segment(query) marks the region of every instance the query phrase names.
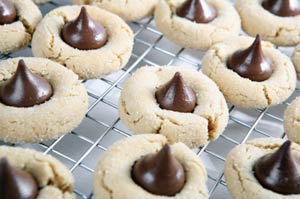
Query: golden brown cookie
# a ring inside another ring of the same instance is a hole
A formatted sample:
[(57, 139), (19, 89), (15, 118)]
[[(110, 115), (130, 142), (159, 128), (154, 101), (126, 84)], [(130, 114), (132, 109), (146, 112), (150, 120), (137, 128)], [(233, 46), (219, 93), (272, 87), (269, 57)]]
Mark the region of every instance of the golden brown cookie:
[(107, 0), (73, 0), (73, 3), (77, 4), (81, 4), (94, 5), (109, 11), (118, 15), (126, 21), (136, 21), (144, 18), (151, 15), (153, 12), (158, 1), (159, 0), (125, 0), (127, 1), (121, 0), (113, 0), (115, 1)]
[[(281, 139), (275, 138), (263, 138), (261, 139), (255, 139), (250, 141), (245, 144), (242, 144), (236, 147), (231, 151), (226, 160), (225, 167), (225, 175), (227, 186), (233, 198), (238, 199), (251, 199), (249, 198), (258, 199), (296, 199), (300, 197), (300, 194), (282, 194), (263, 187), (256, 177), (256, 172), (254, 172), (254, 168), (256, 164), (263, 156), (274, 153), (276, 151), (282, 146), (285, 141)], [(291, 144), (291, 151), (293, 155), (296, 159), (300, 159), (300, 146), (296, 144)], [(274, 176), (269, 179), (270, 182), (278, 177)], [(283, 181), (287, 181), (287, 179), (280, 179)]]
[[(0, 105), (0, 139), (9, 142), (40, 142), (56, 138), (69, 132), (76, 128), (84, 117), (87, 110), (88, 102), (87, 93), (83, 85), (78, 79), (78, 76), (71, 71), (59, 64), (44, 58), (22, 58), (28, 67), (33, 73), (45, 78), (51, 85), (53, 89), (53, 94), (49, 100), (41, 104), (25, 108), (5, 105), (1, 100)], [(0, 62), (0, 87), (12, 77), (16, 70), (18, 63), (21, 58), (12, 58)]]
[[(228, 109), (224, 98), (215, 83), (200, 72), (190, 69), (178, 67), (143, 67), (134, 73), (126, 82), (122, 91), (119, 103), (119, 111), (121, 119), (129, 129), (136, 133), (149, 133), (165, 135), (170, 143), (182, 142), (190, 147), (203, 146), (209, 142), (207, 141), (217, 139), (226, 127), (228, 120)], [(160, 107), (155, 96), (156, 90), (170, 80), (176, 72), (180, 72), (185, 82), (196, 94), (196, 106), (192, 112), (181, 112), (164, 109)]]
[(181, 143), (178, 143), (171, 145), (171, 149), (174, 156), (182, 165), (184, 169), (186, 177), (185, 184), (181, 191), (173, 196), (154, 195), (141, 187), (132, 180), (132, 168), (136, 161), (145, 156), (156, 152), (161, 149), (165, 145), (167, 141), (164, 136), (151, 134), (153, 135), (137, 135), (118, 142), (111, 146), (101, 158), (95, 171), (94, 182), (94, 190), (95, 198), (100, 199), (122, 199), (126, 198), (137, 199), (155, 199), (159, 198), (164, 199), (169, 198), (171, 199), (176, 198), (197, 199), (195, 198), (208, 199), (208, 194), (206, 185), (207, 177), (206, 170), (195, 154), (188, 147)]
[(33, 150), (14, 147), (4, 146), (0, 146), (0, 158), (6, 158), (11, 166), (18, 169), (23, 170), (27, 172), (33, 176), (37, 183), (39, 189), (37, 199), (77, 199), (73, 191), (73, 186), (74, 180), (72, 175), (66, 167), (60, 162), (52, 157)]
[(15, 8), (17, 15), (15, 19), (12, 23), (0, 25), (0, 53), (7, 53), (15, 51), (20, 49), (28, 45), (31, 40), (33, 32), (34, 32), (37, 25), (41, 19), (42, 15), (38, 7), (30, 0), (8, 0), (13, 3), (13, 7)]
[(300, 15), (296, 16), (284, 17), (276, 15), (271, 12), (267, 10), (262, 6), (263, 0), (237, 0), (235, 5), (240, 15), (242, 20), (242, 24), (244, 31), (248, 33), (249, 35), (254, 36), (257, 34), (261, 34), (264, 40), (270, 41), (276, 45), (283, 46), (290, 46), (297, 45), (300, 41)]
[(176, 10), (187, 0), (161, 0), (158, 4), (155, 11), (155, 21), (158, 29), (169, 39), (173, 42), (181, 46), (194, 49), (201, 50), (206, 50), (210, 48), (213, 44), (223, 41), (229, 37), (238, 35), (241, 27), (240, 18), (237, 12), (234, 8), (230, 3), (226, 1), (214, 0), (207, 0), (215, 9), (217, 14), (216, 18), (208, 23), (198, 23), (194, 22), (182, 17), (180, 17), (176, 14)]
[(80, 6), (65, 6), (56, 9), (47, 14), (38, 26), (34, 34), (32, 42), (32, 50), (34, 55), (38, 57), (44, 57), (60, 63), (73, 71), (83, 79), (95, 78), (105, 74), (107, 74), (122, 68), (128, 62), (133, 46), (133, 34), (129, 26), (119, 17), (109, 12), (94, 6), (85, 6), (90, 17), (95, 21), (101, 23), (104, 27), (108, 35), (108, 39), (104, 46), (97, 49), (89, 50), (80, 50), (69, 45), (62, 39), (61, 34), (62, 27), (67, 23), (75, 19), (79, 14), (82, 7)]
[(215, 81), (228, 102), (234, 105), (245, 108), (263, 108), (276, 105), (281, 103), (289, 97), (293, 92), (296, 86), (296, 76), (294, 67), (289, 58), (278, 50), (273, 47), (274, 46), (267, 42), (262, 42), (262, 49), (264, 54), (271, 62), (274, 68), (270, 77), (264, 81), (254, 81), (248, 78), (243, 77), (233, 70), (228, 68), (228, 60), (237, 51), (246, 49), (254, 43), (254, 38), (248, 37), (234, 37), (224, 42), (214, 45), (206, 54), (203, 59), (202, 64), (203, 73)]

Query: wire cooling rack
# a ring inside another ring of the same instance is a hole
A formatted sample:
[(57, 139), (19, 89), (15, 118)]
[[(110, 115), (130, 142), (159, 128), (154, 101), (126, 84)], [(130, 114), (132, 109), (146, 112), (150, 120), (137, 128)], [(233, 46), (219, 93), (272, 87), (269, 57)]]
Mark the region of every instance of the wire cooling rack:
[[(75, 192), (79, 199), (92, 199), (93, 171), (99, 159), (108, 147), (116, 141), (132, 135), (132, 134), (119, 119), (117, 107), (119, 97), (124, 81), (138, 68), (145, 65), (177, 65), (201, 70), (201, 62), (204, 52), (195, 51), (182, 48), (170, 42), (156, 29), (153, 18), (147, 19), (129, 24), (134, 31), (135, 41), (133, 53), (128, 64), (122, 70), (101, 78), (93, 80), (84, 81), (85, 87), (87, 88), (89, 96), (89, 108), (85, 118), (78, 128), (69, 134), (61, 137), (59, 139), (37, 144), (33, 144), (17, 145), (26, 148), (32, 148), (39, 151), (50, 154), (58, 159), (68, 167), (75, 177)], [(227, 155), (233, 147), (250, 139), (261, 137), (285, 137), (283, 126), (283, 113), (288, 104), (296, 97), (300, 95), (297, 89), (290, 98), (283, 104), (263, 110), (253, 109), (241, 109), (228, 104), (230, 115), (228, 126), (225, 131), (218, 140), (210, 143), (203, 148), (193, 149), (199, 158), (204, 164), (208, 172), (208, 186), (210, 199), (232, 199), (227, 189), (223, 174), (224, 163)], [(44, 14), (57, 7), (70, 4), (69, 0), (56, 0), (39, 6), (41, 10)], [(5, 55), (0, 54), (0, 60), (22, 56), (32, 56), (31, 49), (31, 45), (23, 50)], [(279, 48), (281, 51), (290, 56), (294, 48)], [(0, 143), (1, 146), (6, 143)]]

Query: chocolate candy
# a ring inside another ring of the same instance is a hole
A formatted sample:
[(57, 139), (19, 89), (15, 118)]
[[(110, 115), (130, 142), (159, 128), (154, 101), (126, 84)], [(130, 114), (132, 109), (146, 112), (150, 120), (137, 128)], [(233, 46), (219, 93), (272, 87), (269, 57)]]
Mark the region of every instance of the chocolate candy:
[(0, 198), (3, 199), (36, 199), (36, 198), (38, 194), (38, 187), (37, 183), (33, 177), (33, 176), (26, 172), (18, 169), (13, 168), (9, 163), (6, 158), (2, 158), (1, 160), (0, 158)]
[(158, 103), (162, 109), (165, 109), (180, 112), (193, 112), (194, 109), (196, 105), (196, 96), (194, 92), (190, 87), (186, 85), (183, 79), (183, 78), (179, 72), (177, 72), (173, 78), (167, 83), (156, 91), (155, 95)]
[(255, 81), (259, 82), (264, 81), (270, 78), (273, 72), (274, 68), (273, 64), (265, 57), (262, 48), (260, 35), (257, 35), (257, 36), (254, 42), (249, 48), (235, 52), (229, 59), (227, 64), (229, 69), (231, 69), (240, 75), (241, 77), (248, 78), (253, 81)]
[(267, 0), (262, 3), (262, 4), (265, 9), (278, 16), (287, 17), (300, 15), (300, 1), (298, 0)]
[(300, 160), (296, 160), (294, 156), (291, 151), (291, 141), (286, 141), (276, 152), (266, 155), (259, 159), (256, 163), (254, 169), (255, 176), (261, 185), (265, 188), (273, 191), (277, 193), (285, 195), (296, 194), (300, 194)]
[(29, 107), (41, 104), (50, 99), (53, 93), (52, 87), (47, 80), (39, 76), (32, 73), (26, 66), (24, 60), (20, 60), (16, 72), (13, 77), (3, 84), (0, 88), (0, 98), (1, 102), (9, 106), (20, 107)]
[(170, 145), (165, 145), (158, 153), (147, 155), (136, 162), (133, 168), (132, 173), (132, 177), (135, 182), (146, 190), (153, 194), (158, 195), (169, 196), (173, 196), (181, 191), (184, 186), (185, 182), (185, 173), (183, 167), (179, 161), (172, 155)]
[(65, 24), (62, 30), (62, 37), (65, 42), (71, 46), (78, 49), (83, 50), (88, 50), (97, 49), (103, 46), (104, 46), (107, 41), (107, 33), (104, 27), (99, 23), (95, 21), (89, 16), (87, 11), (85, 7), (82, 7), (81, 11), (78, 17), (73, 21), (69, 22)]
[(186, 0), (177, 10), (176, 12), (178, 16), (182, 17), (194, 22), (199, 23), (208, 23), (215, 19), (217, 17), (217, 13), (215, 9), (211, 4), (206, 1), (208, 0)]
[(0, 0), (0, 25), (9, 24), (13, 22), (14, 22), (17, 17), (17, 12), (15, 8), (13, 3), (9, 0)]

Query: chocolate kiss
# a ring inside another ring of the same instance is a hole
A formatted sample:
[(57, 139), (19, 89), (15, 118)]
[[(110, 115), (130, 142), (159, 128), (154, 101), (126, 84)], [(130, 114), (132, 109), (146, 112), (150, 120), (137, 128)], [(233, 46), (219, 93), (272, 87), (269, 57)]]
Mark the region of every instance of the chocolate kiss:
[(173, 78), (167, 83), (156, 91), (155, 95), (158, 102), (161, 108), (164, 109), (180, 112), (193, 112), (194, 109), (196, 105), (196, 96), (193, 90), (185, 84), (183, 78), (179, 72), (177, 72)]
[(257, 81), (260, 82), (269, 79), (273, 72), (273, 66), (270, 62), (264, 55), (261, 44), (261, 39), (260, 35), (257, 35), (255, 40), (253, 44), (248, 48), (247, 49), (235, 52), (232, 56), (228, 61), (228, 67), (240, 75), (241, 77), (248, 78), (253, 81)]
[(1, 160), (0, 158), (0, 198), (3, 199), (34, 199), (37, 197), (38, 193), (38, 187), (37, 183), (33, 177), (33, 176), (26, 172), (21, 170), (16, 169), (12, 167), (11, 167), (6, 158), (2, 158)]
[(172, 155), (170, 146), (167, 144), (157, 153), (148, 155), (144, 157), (137, 161), (133, 167), (132, 176), (133, 180), (139, 185), (151, 193), (156, 195), (173, 196), (179, 192), (184, 187), (185, 181), (185, 173), (183, 167), (179, 161)]
[(6, 24), (10, 24), (10, 23), (14, 22), (17, 16), (17, 13), (13, 3), (8, 0), (0, 0), (0, 25)]
[(6, 82), (0, 87), (0, 98), (3, 103), (9, 106), (20, 107), (29, 107), (41, 104), (48, 100), (52, 95), (53, 91), (51, 86), (47, 80), (39, 76), (32, 73), (26, 66), (24, 60), (19, 60), (18, 67), (14, 76)]
[(77, 48), (81, 50), (88, 50), (97, 49), (101, 47), (106, 43), (107, 39), (107, 33), (105, 29), (100, 23), (96, 22), (89, 16), (87, 11), (85, 7), (82, 7), (79, 15), (75, 20), (65, 24), (62, 30), (62, 36), (63, 40), (71, 46), (75, 48)]
[(217, 17), (217, 13), (214, 7), (205, 0), (186, 0), (177, 10), (177, 15), (181, 17), (185, 18), (191, 21), (193, 21), (197, 23), (208, 23), (210, 22)]
[(278, 16), (287, 17), (291, 16), (295, 16), (300, 15), (300, 4), (299, 0), (265, 0), (262, 5), (265, 9)]
[(290, 149), (291, 145), (291, 141), (286, 141), (277, 151), (271, 154), (266, 155), (259, 159), (255, 165), (254, 169), (255, 175), (260, 184), (267, 189), (274, 191), (274, 192), (286, 195), (293, 194), (300, 194), (300, 167), (299, 163), (294, 157)]

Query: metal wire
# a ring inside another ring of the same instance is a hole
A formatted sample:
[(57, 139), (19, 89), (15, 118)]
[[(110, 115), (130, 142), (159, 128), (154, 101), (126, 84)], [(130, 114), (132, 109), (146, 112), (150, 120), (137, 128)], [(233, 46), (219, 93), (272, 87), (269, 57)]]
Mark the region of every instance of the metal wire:
[[(85, 118), (81, 125), (72, 132), (55, 140), (43, 143), (35, 144), (18, 145), (18, 146), (35, 149), (54, 156), (65, 164), (74, 175), (76, 180), (75, 187), (75, 192), (79, 198), (86, 199), (93, 198), (92, 190), (93, 172), (98, 160), (103, 153), (110, 145), (116, 141), (132, 135), (132, 134), (119, 119), (117, 109), (117, 104), (123, 82), (138, 68), (144, 65), (178, 65), (193, 68), (197, 70), (201, 70), (201, 59), (205, 52), (194, 51), (182, 48), (167, 40), (155, 27), (153, 18), (149, 18), (139, 22), (129, 23), (134, 31), (135, 41), (134, 49), (130, 61), (124, 69), (110, 75), (98, 79), (85, 81), (83, 82), (88, 90), (90, 105)], [(297, 96), (299, 96), (299, 91), (296, 91), (288, 101), (281, 105), (267, 109), (261, 110), (251, 110), (241, 109), (228, 105), (230, 113), (230, 120), (227, 128), (217, 141), (209, 143), (205, 147), (193, 150), (204, 164), (208, 172), (208, 186), (210, 199), (231, 199), (226, 187), (223, 170), (225, 159), (230, 150), (237, 145), (251, 139), (259, 137), (285, 137), (282, 125), (283, 119), (283, 112), (287, 105)], [(68, 0), (56, 0), (39, 6), (44, 14), (58, 6), (71, 4)], [(31, 51), (31, 45), (27, 48), (15, 53), (0, 55), (0, 60), (21, 56), (32, 56)], [(289, 48), (281, 48), (279, 49), (290, 54), (293, 49)]]

